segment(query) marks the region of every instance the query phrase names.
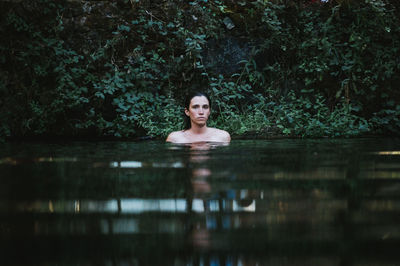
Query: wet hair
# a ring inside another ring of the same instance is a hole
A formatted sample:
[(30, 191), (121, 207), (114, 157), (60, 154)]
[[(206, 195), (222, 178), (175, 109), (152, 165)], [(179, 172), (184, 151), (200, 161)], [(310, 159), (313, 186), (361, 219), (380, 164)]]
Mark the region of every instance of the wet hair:
[[(188, 111), (190, 107), (190, 103), (193, 98), (197, 96), (202, 96), (206, 97), (209, 103), (210, 110), (211, 108), (211, 102), (210, 98), (206, 93), (198, 91), (191, 91), (193, 92), (189, 92), (185, 98), (184, 106)], [(191, 128), (191, 122), (190, 117), (186, 116), (186, 114), (184, 114), (184, 130), (187, 130)]]

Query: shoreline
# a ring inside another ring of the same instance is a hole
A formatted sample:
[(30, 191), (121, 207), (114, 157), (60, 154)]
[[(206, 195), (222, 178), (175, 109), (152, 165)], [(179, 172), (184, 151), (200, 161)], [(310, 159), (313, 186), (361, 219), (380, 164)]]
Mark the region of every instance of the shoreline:
[[(135, 142), (156, 141), (160, 141), (165, 140), (165, 138), (148, 136), (134, 137), (108, 137), (104, 136), (100, 137), (78, 136), (25, 136), (23, 137), (9, 137), (3, 138), (3, 143), (28, 142), (44, 142), (49, 143), (72, 142), (109, 142), (118, 141)], [(239, 140), (268, 140), (291, 139), (346, 139), (369, 138), (373, 139), (376, 138), (400, 138), (400, 135), (390, 134), (366, 134), (351, 136), (340, 136), (336, 137), (322, 136), (314, 136), (307, 137), (297, 136), (275, 135), (261, 135), (250, 134), (248, 135), (232, 135), (232, 141)]]

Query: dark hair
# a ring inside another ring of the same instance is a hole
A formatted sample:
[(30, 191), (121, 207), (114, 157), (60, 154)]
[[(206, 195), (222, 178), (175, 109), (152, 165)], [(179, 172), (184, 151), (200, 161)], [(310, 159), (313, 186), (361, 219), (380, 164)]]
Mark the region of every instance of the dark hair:
[[(193, 98), (197, 96), (202, 96), (206, 97), (209, 103), (210, 110), (211, 108), (211, 102), (210, 98), (206, 93), (197, 91), (192, 91), (187, 94), (185, 98), (184, 106), (188, 111), (190, 107), (190, 103)], [(191, 124), (190, 117), (189, 117), (184, 114), (184, 130), (187, 130), (191, 128)]]

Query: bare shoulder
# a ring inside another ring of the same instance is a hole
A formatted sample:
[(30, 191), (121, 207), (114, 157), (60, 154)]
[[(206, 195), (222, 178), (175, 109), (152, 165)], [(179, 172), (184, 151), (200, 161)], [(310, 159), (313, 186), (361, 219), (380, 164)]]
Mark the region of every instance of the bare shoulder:
[(173, 131), (175, 132), (171, 132), (168, 136), (166, 140), (167, 142), (171, 142), (176, 143), (184, 142), (185, 138), (183, 134), (183, 131)]
[(227, 131), (215, 128), (212, 128), (213, 132), (213, 134), (218, 142), (230, 142), (231, 140), (230, 134)]

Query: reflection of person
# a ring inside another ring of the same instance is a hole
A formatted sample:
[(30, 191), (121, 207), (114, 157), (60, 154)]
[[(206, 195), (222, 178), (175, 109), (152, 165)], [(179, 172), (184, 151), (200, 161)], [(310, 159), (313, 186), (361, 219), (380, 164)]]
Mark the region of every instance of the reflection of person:
[(211, 111), (211, 102), (209, 97), (205, 93), (199, 92), (190, 93), (185, 101), (185, 125), (184, 130), (170, 133), (166, 140), (167, 142), (180, 143), (210, 142), (223, 142), (225, 143), (230, 142), (231, 139), (229, 133), (223, 130), (218, 129), (214, 128), (209, 128), (206, 124)]

